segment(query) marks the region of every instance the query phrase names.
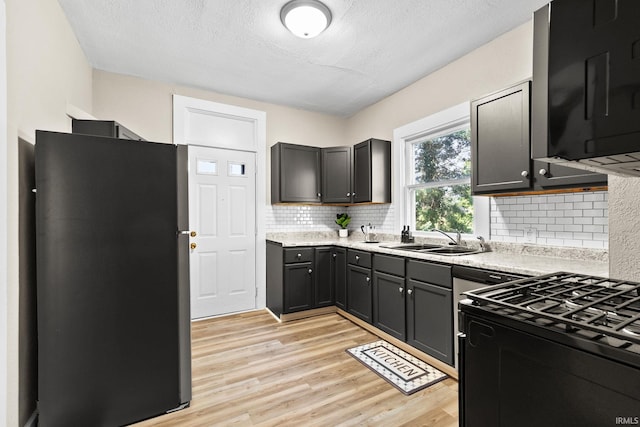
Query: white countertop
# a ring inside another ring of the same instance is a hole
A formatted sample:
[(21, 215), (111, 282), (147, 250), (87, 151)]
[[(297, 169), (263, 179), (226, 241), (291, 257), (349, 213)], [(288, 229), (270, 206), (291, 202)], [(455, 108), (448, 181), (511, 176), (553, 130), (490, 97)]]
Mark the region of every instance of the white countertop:
[(399, 244), (399, 242), (391, 242), (369, 243), (345, 238), (323, 239), (314, 239), (310, 240), (295, 238), (266, 238), (285, 247), (318, 246), (337, 246), (416, 259), (427, 260), (456, 265), (462, 265), (499, 271), (509, 273), (528, 275), (539, 275), (562, 271), (597, 276), (608, 277), (609, 271), (608, 263), (597, 259), (593, 260), (587, 259), (574, 259), (562, 256), (547, 256), (498, 251), (458, 256), (448, 256), (415, 252), (381, 247), (381, 245)]

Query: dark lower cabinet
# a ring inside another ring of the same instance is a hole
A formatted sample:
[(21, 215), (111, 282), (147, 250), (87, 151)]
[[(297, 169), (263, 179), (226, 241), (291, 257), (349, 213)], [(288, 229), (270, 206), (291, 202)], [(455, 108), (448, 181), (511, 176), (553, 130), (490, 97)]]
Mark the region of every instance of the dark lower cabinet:
[(305, 263), (284, 265), (284, 312), (287, 313), (311, 309), (314, 305), (313, 284), (314, 286), (313, 265), (310, 261)]
[(381, 254), (374, 254), (373, 259), (373, 325), (385, 332), (402, 341), (406, 341), (406, 319), (405, 296), (405, 259), (401, 257), (390, 256)]
[(314, 295), (313, 304), (315, 308), (334, 305), (335, 301), (335, 288), (334, 284), (335, 270), (335, 264), (333, 256), (334, 252), (334, 248), (330, 247), (321, 247), (315, 249), (315, 254)]
[(421, 261), (409, 260), (407, 264), (407, 343), (428, 354), (450, 365), (454, 365), (453, 342), (452, 284), (451, 266), (430, 263)]
[(403, 341), (406, 339), (405, 307), (405, 278), (375, 271), (373, 275), (373, 325), (396, 338)]
[(371, 268), (357, 266), (349, 264), (347, 268), (347, 299), (348, 303), (347, 308), (348, 312), (369, 323), (372, 323), (372, 299), (371, 276)]
[(335, 305), (341, 309), (346, 310), (347, 304), (347, 263), (346, 259), (347, 253), (347, 249), (335, 247), (332, 250), (332, 256), (333, 266), (332, 272), (335, 291)]

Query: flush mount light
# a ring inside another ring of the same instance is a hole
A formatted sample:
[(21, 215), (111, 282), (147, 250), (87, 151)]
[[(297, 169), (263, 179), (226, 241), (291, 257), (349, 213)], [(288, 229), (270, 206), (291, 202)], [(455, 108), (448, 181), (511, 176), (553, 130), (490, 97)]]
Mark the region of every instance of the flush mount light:
[(283, 25), (295, 35), (302, 38), (312, 38), (318, 35), (328, 27), (331, 21), (331, 13), (327, 6), (317, 0), (293, 0), (283, 6), (280, 15)]

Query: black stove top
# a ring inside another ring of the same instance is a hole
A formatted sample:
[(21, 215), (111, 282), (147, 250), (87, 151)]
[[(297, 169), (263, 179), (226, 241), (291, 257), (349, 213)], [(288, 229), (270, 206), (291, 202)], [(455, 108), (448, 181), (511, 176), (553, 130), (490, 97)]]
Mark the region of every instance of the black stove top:
[(463, 294), (472, 301), (472, 305), (497, 314), (576, 337), (582, 338), (594, 343), (640, 354), (640, 283), (625, 281), (572, 273), (559, 272), (551, 274), (523, 279), (467, 292)]

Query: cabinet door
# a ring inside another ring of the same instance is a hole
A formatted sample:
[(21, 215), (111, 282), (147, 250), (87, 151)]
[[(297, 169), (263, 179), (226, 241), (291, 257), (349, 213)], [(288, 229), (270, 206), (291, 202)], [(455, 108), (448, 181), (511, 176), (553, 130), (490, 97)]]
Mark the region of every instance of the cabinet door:
[(527, 82), (514, 87), (488, 96), (472, 102), (471, 106), (472, 160), (473, 164), (472, 177), (472, 189), (475, 194), (497, 192), (507, 190), (527, 190), (531, 188), (530, 157), (530, 109), (529, 104), (531, 83)]
[(333, 264), (332, 269), (335, 288), (335, 305), (339, 308), (345, 310), (347, 309), (347, 264), (346, 260), (347, 252), (345, 248), (333, 248), (332, 253), (332, 260)]
[(314, 308), (334, 305), (334, 285), (333, 278), (334, 274), (333, 251), (331, 247), (315, 248), (315, 262), (314, 268), (315, 272), (314, 283)]
[[(640, 34), (638, 30), (640, 19), (640, 4), (637, 0), (597, 1), (565, 0), (551, 2), (548, 49), (548, 81), (549, 155), (573, 160), (596, 157), (604, 157), (640, 151)], [(615, 159), (605, 159), (601, 163), (608, 163)]]
[(450, 365), (454, 365), (453, 348), (453, 325), (452, 290), (410, 279), (407, 282), (407, 343), (432, 356)]
[(354, 192), (353, 202), (367, 202), (371, 201), (371, 174), (372, 170), (371, 165), (371, 141), (366, 141), (354, 146), (354, 184), (353, 188)]
[(373, 325), (385, 332), (403, 341), (406, 339), (405, 306), (405, 289), (404, 278), (384, 273), (374, 272), (373, 277)]
[(371, 269), (360, 267), (352, 265), (348, 265), (347, 270), (347, 308), (348, 312), (356, 316), (369, 323), (372, 323), (372, 300), (371, 277)]
[(287, 202), (321, 202), (320, 186), (321, 161), (319, 148), (292, 144), (278, 143), (272, 147), (272, 203)]
[(352, 199), (351, 196), (351, 182), (352, 178), (351, 173), (351, 166), (352, 162), (351, 155), (351, 147), (333, 147), (321, 149), (322, 155), (322, 201), (326, 203), (350, 203)]
[(560, 188), (564, 187), (571, 188), (583, 186), (596, 186), (607, 185), (607, 175), (601, 174), (586, 170), (578, 169), (540, 161), (534, 161), (535, 187), (543, 189), (550, 188)]
[(298, 264), (293, 264), (285, 265), (284, 270), (284, 313), (288, 313), (305, 310), (313, 308), (313, 274), (312, 263), (302, 263)]

